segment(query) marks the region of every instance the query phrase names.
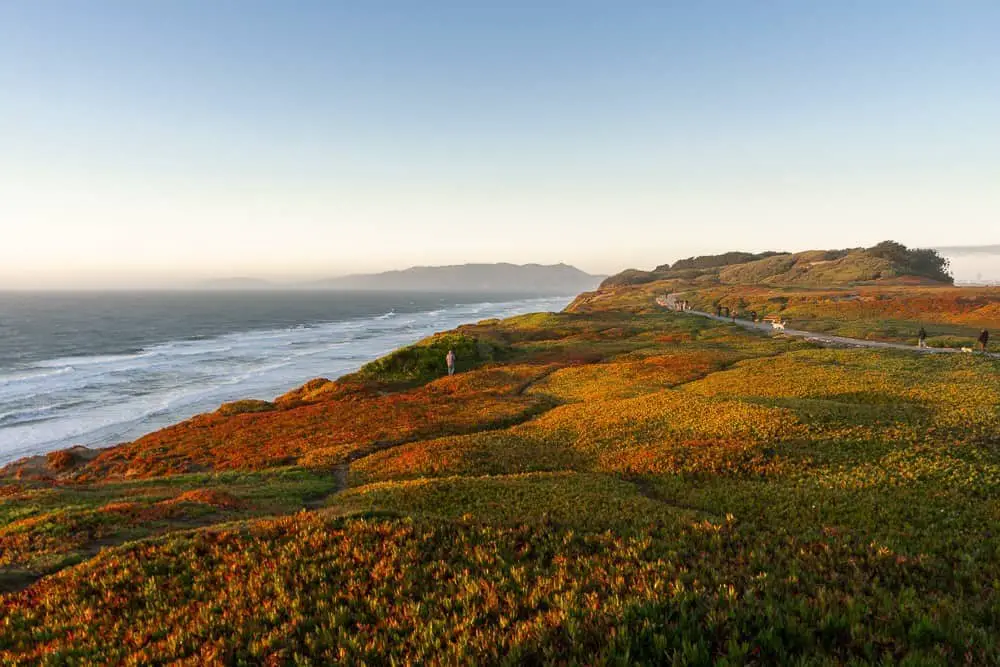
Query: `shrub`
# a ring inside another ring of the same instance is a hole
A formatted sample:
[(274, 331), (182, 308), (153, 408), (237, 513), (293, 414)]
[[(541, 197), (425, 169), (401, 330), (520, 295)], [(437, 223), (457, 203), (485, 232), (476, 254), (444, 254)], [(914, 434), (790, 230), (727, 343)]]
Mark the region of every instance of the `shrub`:
[(679, 260), (673, 264), (672, 270), (716, 268), (731, 265), (746, 263), (784, 254), (772, 251), (768, 251), (756, 254), (745, 252), (729, 252), (717, 255), (698, 256)]
[(71, 452), (67, 450), (59, 450), (47, 454), (46, 459), (48, 466), (53, 470), (61, 472), (72, 468), (77, 462), (77, 457)]
[(360, 369), (356, 375), (359, 379), (392, 384), (422, 384), (446, 374), (445, 356), (449, 350), (454, 350), (456, 358), (456, 372), (466, 371), (484, 363), (502, 358), (504, 350), (494, 343), (463, 334), (447, 333), (435, 335), (416, 344), (401, 349), (367, 364)]
[(221, 508), (240, 508), (245, 507), (246, 503), (228, 492), (215, 489), (197, 489), (184, 492), (175, 497), (169, 499), (161, 502), (167, 505), (171, 505), (183, 503), (192, 503), (208, 505)]
[(252, 413), (267, 412), (275, 409), (275, 405), (267, 401), (255, 399), (246, 399), (224, 404), (216, 411), (223, 416), (231, 416), (248, 413)]
[(959, 348), (967, 346), (972, 348), (974, 341), (970, 338), (946, 335), (934, 336), (927, 339), (928, 346), (938, 348)]
[(871, 256), (886, 259), (899, 268), (899, 273), (915, 275), (945, 282), (952, 283), (953, 279), (949, 272), (949, 260), (941, 256), (936, 250), (928, 249), (909, 248), (897, 242), (891, 241), (885, 241), (865, 250)]
[(663, 277), (656, 273), (634, 269), (629, 269), (607, 278), (600, 284), (600, 288), (614, 287), (643, 284), (655, 281)]

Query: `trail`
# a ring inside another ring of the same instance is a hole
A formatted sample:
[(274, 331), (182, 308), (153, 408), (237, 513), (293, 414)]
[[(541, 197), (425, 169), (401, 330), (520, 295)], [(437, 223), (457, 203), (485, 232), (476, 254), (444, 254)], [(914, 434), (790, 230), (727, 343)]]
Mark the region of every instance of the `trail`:
[(658, 503), (670, 506), (679, 510), (683, 510), (696, 513), (704, 517), (717, 518), (717, 514), (691, 504), (684, 503), (680, 503), (668, 497), (665, 497), (648, 479), (638, 475), (628, 475), (621, 477), (615, 477), (631, 484), (639, 494)]
[[(737, 318), (725, 317), (702, 311), (689, 309), (681, 312), (723, 322), (737, 324), (747, 329), (775, 334), (779, 333), (789, 336), (804, 338), (808, 341), (826, 345), (835, 345), (879, 349), (893, 349), (930, 354), (942, 354), (963, 353), (959, 348), (935, 348), (929, 347), (921, 348), (917, 346), (900, 343), (867, 340), (787, 328), (783, 330), (775, 330), (770, 324)], [(656, 297), (656, 303), (665, 308), (674, 309), (677, 295), (669, 294), (665, 297)], [(992, 352), (983, 353), (974, 351), (975, 354), (988, 356), (994, 358), (1000, 358), (1000, 353)]]

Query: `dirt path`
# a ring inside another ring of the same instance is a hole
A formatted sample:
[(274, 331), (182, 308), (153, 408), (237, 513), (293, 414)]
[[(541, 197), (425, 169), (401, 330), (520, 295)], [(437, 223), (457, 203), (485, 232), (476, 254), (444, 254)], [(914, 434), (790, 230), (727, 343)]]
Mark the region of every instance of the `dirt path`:
[[(822, 344), (864, 348), (887, 349), (895, 349), (930, 354), (940, 354), (963, 353), (959, 348), (934, 348), (930, 347), (922, 348), (909, 344), (866, 340), (787, 328), (783, 330), (775, 330), (770, 324), (759, 322), (755, 323), (744, 319), (719, 316), (706, 312), (688, 309), (683, 313), (695, 315), (718, 321), (737, 324), (747, 329), (765, 332), (773, 335), (779, 333), (789, 336), (800, 337), (812, 342)], [(674, 309), (675, 295), (671, 294), (664, 297), (657, 297), (656, 301), (659, 306)], [(995, 358), (1000, 358), (1000, 353), (990, 352), (985, 355)]]

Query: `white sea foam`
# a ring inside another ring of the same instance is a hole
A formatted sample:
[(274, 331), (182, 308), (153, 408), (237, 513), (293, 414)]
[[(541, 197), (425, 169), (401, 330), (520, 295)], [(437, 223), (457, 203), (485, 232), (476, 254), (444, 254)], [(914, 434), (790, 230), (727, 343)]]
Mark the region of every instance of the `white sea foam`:
[(569, 299), (548, 297), (514, 302), (458, 304), (451, 307), (399, 315), (393, 311), (367, 318), (236, 333), (202, 339), (173, 341), (155, 345), (131, 354), (76, 356), (45, 360), (0, 375), (0, 464), (25, 456), (73, 445), (106, 446), (135, 438), (155, 429), (219, 407), (220, 403), (245, 398), (271, 399), (315, 377), (338, 377), (387, 352), (425, 336), (475, 320), (539, 311), (560, 310)]

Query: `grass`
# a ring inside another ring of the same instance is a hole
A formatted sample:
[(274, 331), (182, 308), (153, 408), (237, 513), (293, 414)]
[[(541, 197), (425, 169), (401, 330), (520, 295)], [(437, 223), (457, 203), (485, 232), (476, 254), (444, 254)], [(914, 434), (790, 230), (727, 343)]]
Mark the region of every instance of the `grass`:
[[(562, 662), (716, 664), (832, 664), (900, 661), (905, 664), (986, 663), (998, 658), (986, 619), (995, 618), (991, 600), (981, 594), (982, 579), (953, 575), (945, 562), (903, 556), (886, 547), (832, 532), (814, 539), (758, 530), (735, 519), (649, 527), (642, 534), (592, 533), (556, 527), (483, 525), (479, 522), (394, 519), (329, 519), (313, 514), (257, 523), (247, 529), (204, 532), (130, 546), (98, 556), (88, 565), (47, 579), (9, 600), (0, 655), (4, 660), (229, 663), (286, 663), (372, 662), (512, 664)], [(984, 619), (981, 627), (961, 622), (965, 618)]]
[(778, 287), (723, 285), (698, 286), (680, 284), (675, 281), (649, 285), (645, 289), (651, 293), (677, 292), (699, 310), (714, 311), (716, 304), (737, 309), (744, 314), (754, 310), (761, 316), (779, 315), (788, 321), (790, 327), (863, 339), (892, 341), (916, 344), (918, 331), (922, 327), (927, 331), (929, 345), (952, 347), (973, 346), (981, 328), (997, 329), (1000, 324), (1000, 288), (975, 288), (944, 286), (867, 286), (832, 288)]
[(103, 547), (176, 530), (240, 519), (293, 512), (324, 498), (338, 489), (337, 480), (329, 473), (298, 468), (285, 468), (259, 472), (230, 472), (211, 474), (183, 475), (123, 483), (48, 485), (33, 483), (10, 485), (0, 504), (0, 569), (45, 573), (79, 561)]
[[(634, 529), (656, 523), (684, 524), (702, 518), (697, 512), (669, 505), (645, 496), (630, 482), (609, 475), (561, 471), (482, 476), (456, 476), (373, 483), (349, 490), (331, 499), (329, 506), (344, 514), (383, 512), (422, 518), (473, 521), (488, 525), (557, 525), (585, 531), (622, 530), (630, 526)], [(581, 515), (580, 508), (590, 508)]]

